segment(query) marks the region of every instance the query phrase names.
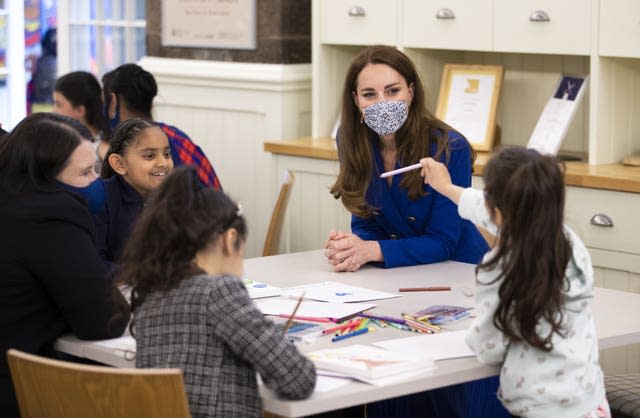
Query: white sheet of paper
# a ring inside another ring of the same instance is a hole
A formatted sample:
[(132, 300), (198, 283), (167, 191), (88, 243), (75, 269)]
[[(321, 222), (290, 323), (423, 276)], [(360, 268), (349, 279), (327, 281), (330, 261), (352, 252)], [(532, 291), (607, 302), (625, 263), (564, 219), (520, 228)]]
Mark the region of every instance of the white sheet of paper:
[(285, 288), (282, 289), (282, 294), (293, 297), (299, 297), (304, 291), (305, 299), (310, 299), (322, 301), (338, 303), (351, 302), (357, 302), (386, 299), (400, 297), (401, 295), (360, 287), (333, 281), (324, 281), (324, 282)]
[(281, 288), (264, 283), (247, 279), (244, 279), (243, 282), (248, 292), (251, 299), (266, 298), (266, 297), (281, 296)]
[(449, 359), (467, 357), (471, 357), (475, 355), (473, 351), (467, 346), (464, 340), (467, 330), (460, 330), (458, 331), (449, 331), (412, 337), (402, 338), (376, 342), (373, 345), (391, 350), (399, 351), (403, 351), (413, 355), (419, 354), (423, 355), (427, 355), (437, 360)]
[(316, 371), (318, 376), (340, 378), (349, 381), (346, 379), (351, 379), (359, 381), (379, 387), (387, 386), (408, 380), (420, 376), (429, 374), (435, 367), (434, 367), (415, 370), (404, 372), (381, 378), (373, 379), (369, 379), (362, 377), (351, 377), (337, 372), (317, 369)]
[[(301, 304), (295, 316), (317, 317), (326, 318), (335, 318), (339, 319), (351, 316), (375, 306), (374, 304), (360, 303), (339, 303), (321, 302), (305, 299)], [(261, 312), (266, 315), (291, 315), (298, 300), (290, 298), (270, 298), (256, 301), (256, 305)]]
[(317, 378), (315, 387), (314, 392), (322, 393), (337, 389), (346, 385), (351, 382), (352, 379), (343, 377), (339, 377), (318, 375)]

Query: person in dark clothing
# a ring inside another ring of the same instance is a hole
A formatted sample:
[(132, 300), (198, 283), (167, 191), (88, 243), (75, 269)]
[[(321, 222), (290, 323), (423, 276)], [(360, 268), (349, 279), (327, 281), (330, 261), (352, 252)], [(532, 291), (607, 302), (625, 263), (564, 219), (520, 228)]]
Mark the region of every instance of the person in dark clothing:
[(94, 244), (94, 227), (85, 200), (80, 194), (94, 184), (97, 177), (94, 168), (95, 156), (89, 131), (79, 122), (63, 116), (46, 113), (38, 113), (24, 119), (0, 144), (0, 264), (0, 410), (5, 418), (20, 417), (5, 352), (10, 348), (45, 356), (54, 356), (53, 343), (62, 334), (71, 332), (79, 338), (90, 340), (112, 338), (122, 335), (130, 317), (127, 303), (108, 276)]
[(36, 69), (32, 81), (32, 102), (53, 104), (53, 94), (55, 81), (57, 77), (57, 32), (56, 28), (50, 28), (45, 33), (41, 42), (42, 50), (42, 54), (36, 63)]

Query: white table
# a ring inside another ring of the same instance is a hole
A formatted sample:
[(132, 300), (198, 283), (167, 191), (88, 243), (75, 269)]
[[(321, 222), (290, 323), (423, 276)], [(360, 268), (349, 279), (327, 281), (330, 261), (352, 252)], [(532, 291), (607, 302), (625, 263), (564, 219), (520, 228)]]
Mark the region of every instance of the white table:
[[(389, 292), (397, 293), (399, 287), (451, 286), (453, 290), (446, 292), (418, 292), (402, 293), (403, 297), (377, 301), (376, 312), (398, 317), (401, 312), (414, 312), (431, 305), (444, 304), (472, 306), (475, 277), (475, 265), (453, 262), (389, 269), (383, 269), (366, 266), (356, 273), (336, 273), (332, 271), (321, 250), (268, 257), (256, 258), (245, 260), (245, 277), (282, 287), (332, 280)], [(437, 362), (438, 366), (429, 374), (385, 387), (377, 387), (363, 383), (353, 382), (337, 390), (321, 393), (314, 393), (310, 398), (300, 401), (286, 401), (279, 399), (267, 388), (260, 387), (265, 411), (288, 417), (299, 417), (419, 392), (496, 375), (499, 368), (480, 364), (475, 358), (463, 358)], [(600, 348), (609, 348), (640, 342), (640, 294), (597, 288), (592, 309), (596, 322)], [(133, 367), (135, 362), (125, 360), (124, 353), (97, 347), (91, 343), (78, 340), (69, 336), (59, 339), (56, 346), (59, 350), (119, 367)], [(416, 335), (390, 328), (386, 328), (346, 340), (340, 344), (367, 344), (377, 341)], [(330, 339), (321, 337), (314, 345), (300, 345), (301, 350), (306, 352), (333, 346)], [(463, 329), (470, 325), (469, 319), (452, 324), (448, 329)]]

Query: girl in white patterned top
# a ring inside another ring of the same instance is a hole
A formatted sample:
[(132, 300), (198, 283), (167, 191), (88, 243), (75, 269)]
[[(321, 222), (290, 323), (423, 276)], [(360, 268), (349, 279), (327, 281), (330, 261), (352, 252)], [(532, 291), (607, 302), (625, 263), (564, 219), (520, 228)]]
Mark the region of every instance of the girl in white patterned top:
[(435, 190), (456, 202), (461, 216), (494, 233), (498, 243), (484, 257), (477, 269), (476, 307), (478, 314), (465, 340), (483, 363), (501, 365), (499, 398), (511, 414), (528, 418), (547, 417), (559, 418), (610, 417), (601, 370), (598, 363), (598, 347), (594, 322), (589, 309), (593, 296), (593, 270), (588, 252), (576, 234), (563, 224), (565, 193), (563, 168), (558, 160), (529, 149), (515, 147), (502, 150), (489, 161), (484, 170), (485, 192), (470, 188), (464, 189), (452, 184), (446, 167), (430, 158), (423, 159), (422, 176)]

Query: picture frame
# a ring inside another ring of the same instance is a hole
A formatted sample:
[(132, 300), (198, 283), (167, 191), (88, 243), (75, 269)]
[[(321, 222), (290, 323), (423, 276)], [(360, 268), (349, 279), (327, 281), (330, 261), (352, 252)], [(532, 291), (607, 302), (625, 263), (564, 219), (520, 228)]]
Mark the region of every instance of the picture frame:
[(464, 135), (476, 151), (491, 151), (497, 134), (496, 117), (504, 71), (503, 66), (485, 65), (445, 64), (442, 77), (436, 112), (436, 116)]
[(256, 0), (209, 1), (162, 0), (161, 7), (162, 25), (161, 42), (162, 46), (223, 49), (255, 50), (257, 45), (257, 11)]

